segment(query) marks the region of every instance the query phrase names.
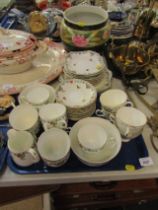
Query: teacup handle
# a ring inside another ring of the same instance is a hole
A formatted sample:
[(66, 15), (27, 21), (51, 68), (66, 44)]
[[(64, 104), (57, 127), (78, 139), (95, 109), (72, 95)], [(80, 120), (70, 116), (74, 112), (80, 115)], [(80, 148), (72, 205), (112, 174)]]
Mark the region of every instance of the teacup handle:
[(106, 117), (106, 114), (104, 110), (102, 109), (97, 109), (95, 112), (96, 116), (101, 117)]
[(31, 155), (33, 158), (33, 162), (35, 163), (40, 161), (40, 158), (36, 150), (32, 148), (31, 148), (27, 151), (30, 155), (31, 153)]
[(57, 127), (64, 129), (68, 128), (67, 127), (67, 124), (66, 120), (62, 119), (57, 122)]
[(129, 106), (134, 107), (134, 105), (129, 99), (128, 101), (127, 99), (125, 107), (126, 106), (128, 106), (131, 107)]
[(126, 137), (129, 135), (130, 131), (129, 127), (127, 127), (124, 135)]
[(49, 128), (53, 127), (49, 125), (51, 124), (47, 122), (44, 122), (43, 125), (43, 127), (45, 131), (49, 130)]
[(72, 127), (68, 127), (64, 129), (64, 130), (68, 133), (71, 131)]
[(116, 123), (116, 119), (115, 115), (111, 113), (109, 116), (109, 119), (111, 123), (115, 124)]

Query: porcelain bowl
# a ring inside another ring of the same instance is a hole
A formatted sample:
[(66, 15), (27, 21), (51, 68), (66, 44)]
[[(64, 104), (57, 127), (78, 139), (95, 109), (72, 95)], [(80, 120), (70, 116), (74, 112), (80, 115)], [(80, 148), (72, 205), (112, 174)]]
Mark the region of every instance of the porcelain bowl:
[(94, 49), (98, 48), (97, 49), (105, 44), (105, 42), (109, 39), (110, 35), (110, 29), (111, 27), (108, 21), (108, 14), (105, 10), (101, 8), (96, 6), (84, 5), (81, 5), (77, 6), (71, 7), (64, 12), (64, 17), (61, 24), (60, 31), (60, 35), (63, 42), (68, 50), (73, 50)]

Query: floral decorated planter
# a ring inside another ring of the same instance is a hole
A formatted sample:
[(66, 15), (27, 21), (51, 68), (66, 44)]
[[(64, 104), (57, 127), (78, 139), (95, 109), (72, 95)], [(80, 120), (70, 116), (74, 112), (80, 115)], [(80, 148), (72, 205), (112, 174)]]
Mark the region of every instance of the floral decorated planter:
[(79, 49), (90, 49), (95, 48), (101, 46), (109, 39), (111, 27), (109, 22), (108, 21), (108, 15), (106, 11), (101, 8), (94, 6), (88, 6), (82, 5), (84, 6), (75, 6), (68, 9), (64, 12), (64, 18), (62, 21), (60, 31), (60, 35), (63, 42), (67, 47), (71, 47), (71, 51), (73, 48), (74, 50)]

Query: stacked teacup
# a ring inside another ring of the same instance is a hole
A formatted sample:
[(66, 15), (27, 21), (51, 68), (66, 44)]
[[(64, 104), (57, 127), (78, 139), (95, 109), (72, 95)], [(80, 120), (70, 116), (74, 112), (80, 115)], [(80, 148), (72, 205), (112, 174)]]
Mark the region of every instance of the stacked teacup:
[(100, 117), (107, 117), (108, 119), (109, 114), (114, 113), (121, 107), (124, 106), (133, 106), (132, 102), (128, 100), (128, 96), (127, 95), (123, 90), (117, 89), (111, 89), (104, 92), (100, 95), (100, 99), (101, 109), (97, 109), (96, 111), (96, 115)]
[(107, 118), (117, 126), (123, 138), (123, 141), (128, 141), (138, 136), (142, 133), (144, 127), (147, 121), (147, 119), (144, 113), (137, 109), (133, 107), (133, 106), (132, 102), (128, 100), (127, 94), (123, 91), (119, 89), (111, 89), (101, 94), (100, 99), (100, 103), (102, 108), (96, 110), (96, 115), (100, 117), (104, 117)]
[(27, 167), (38, 162), (42, 159), (45, 165), (52, 167), (58, 167), (64, 164), (68, 160), (70, 153), (70, 139), (67, 133), (64, 131), (60, 129), (56, 128), (53, 128), (49, 130), (42, 133), (39, 137), (37, 143), (35, 138), (30, 132), (25, 130), (23, 131), (12, 129), (9, 130), (7, 134), (8, 134), (8, 146), (10, 153), (11, 156), (13, 160), (18, 166), (23, 167)]
[[(56, 96), (55, 91), (52, 87), (44, 84), (35, 84), (25, 88), (20, 94), (18, 99), (20, 104), (13, 109), (9, 116), (9, 121), (12, 128), (8, 132), (8, 146), (11, 156), (13, 160), (18, 166), (25, 167), (29, 166), (38, 162), (42, 159), (45, 164), (52, 167), (58, 167), (64, 164), (68, 160), (70, 152), (70, 141), (69, 137), (65, 131), (61, 129), (67, 129), (67, 117), (66, 108), (63, 104), (55, 103)], [(41, 132), (43, 131), (40, 126), (40, 122), (43, 126), (44, 132), (38, 137)]]
[(112, 73), (107, 68), (106, 63), (102, 56), (98, 53), (93, 51), (88, 50), (90, 51), (86, 51), (72, 52), (68, 53), (64, 67), (64, 79), (81, 79), (86, 81), (90, 83), (96, 87), (97, 91), (101, 90), (100, 89), (99, 85), (104, 81), (103, 87), (101, 89), (102, 91), (108, 89), (111, 85)]

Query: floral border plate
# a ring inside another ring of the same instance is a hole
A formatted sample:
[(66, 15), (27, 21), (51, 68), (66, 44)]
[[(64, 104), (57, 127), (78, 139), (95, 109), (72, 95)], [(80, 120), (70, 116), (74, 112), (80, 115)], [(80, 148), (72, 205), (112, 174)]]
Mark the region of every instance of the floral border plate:
[(86, 107), (89, 105), (94, 104), (92, 103), (96, 100), (97, 94), (95, 87), (88, 82), (87, 82), (83, 80), (76, 79), (72, 79), (70, 80), (66, 80), (61, 84), (60, 85), (57, 91), (57, 101), (63, 104), (67, 107), (72, 108), (81, 108)]
[(7, 75), (0, 75), (0, 95), (11, 94), (16, 94), (20, 92), (26, 86), (38, 83), (47, 83), (57, 78), (61, 73), (63, 69), (63, 65), (65, 60), (65, 51), (63, 45), (52, 42), (45, 40), (47, 43), (49, 47), (48, 51), (52, 54), (51, 58), (47, 59), (43, 57), (42, 57), (34, 62), (36, 67), (32, 68), (28, 71), (17, 74), (11, 75), (13, 76)]
[(0, 32), (0, 40), (1, 38), (0, 51), (1, 49), (0, 55), (6, 55), (11, 54), (18, 51), (23, 51), (27, 49), (32, 46), (35, 46), (36, 42), (36, 40), (35, 36), (29, 33), (18, 30), (12, 30), (2, 29), (1, 27)]
[(99, 53), (88, 50), (89, 51), (71, 52), (70, 52), (66, 58), (65, 71), (66, 71), (73, 74), (83, 76), (89, 76), (96, 75), (100, 74), (102, 70), (106, 68), (106, 66), (103, 57), (99, 55)]

